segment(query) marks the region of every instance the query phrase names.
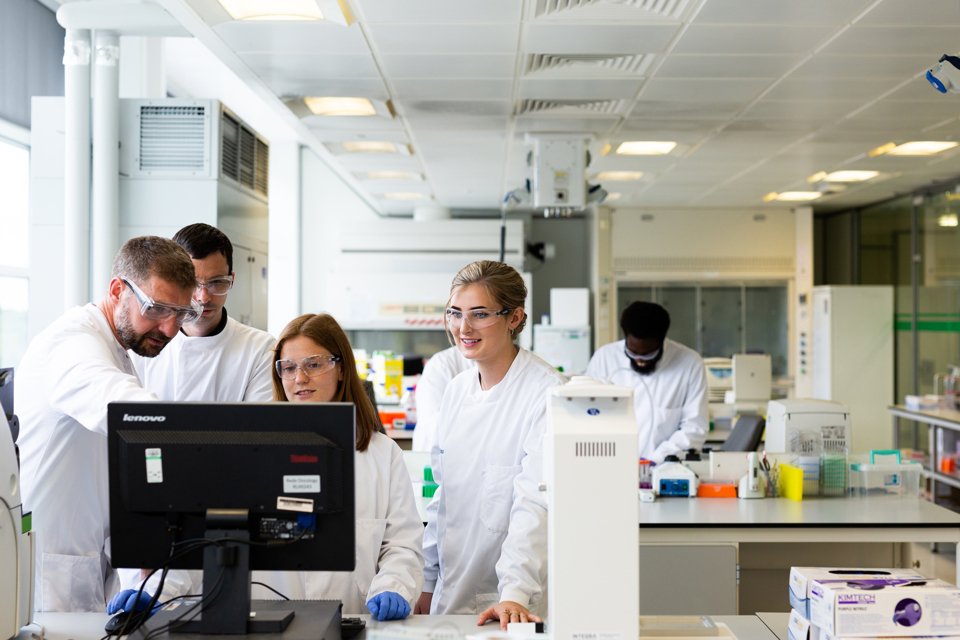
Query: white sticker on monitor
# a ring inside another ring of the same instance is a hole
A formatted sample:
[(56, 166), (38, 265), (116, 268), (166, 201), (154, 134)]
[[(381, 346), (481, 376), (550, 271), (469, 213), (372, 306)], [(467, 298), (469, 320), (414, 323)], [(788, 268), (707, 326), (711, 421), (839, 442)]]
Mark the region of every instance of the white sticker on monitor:
[(314, 501), (311, 499), (296, 498), (287, 496), (278, 496), (277, 501), (277, 511), (292, 511), (308, 513), (312, 513), (314, 508)]
[(320, 475), (284, 475), (283, 479), (284, 493), (320, 493)]
[(162, 450), (159, 448), (145, 448), (146, 472), (146, 477), (147, 483), (163, 483), (162, 458)]

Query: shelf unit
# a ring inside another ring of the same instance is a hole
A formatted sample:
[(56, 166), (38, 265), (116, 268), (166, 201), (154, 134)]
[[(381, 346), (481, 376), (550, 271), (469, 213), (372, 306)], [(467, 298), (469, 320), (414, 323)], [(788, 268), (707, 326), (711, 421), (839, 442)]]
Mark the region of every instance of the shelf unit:
[[(946, 409), (924, 410), (913, 410), (901, 405), (893, 405), (888, 408), (893, 420), (893, 442), (896, 449), (907, 447), (925, 452), (923, 478), (928, 482), (928, 495), (932, 501), (960, 512), (960, 469), (952, 473), (942, 472), (942, 463), (945, 454), (957, 454), (960, 441), (960, 411)], [(908, 443), (901, 436), (903, 422), (912, 423), (912, 437)], [(937, 489), (949, 487), (950, 496), (941, 496)], [(922, 444), (921, 431), (926, 428), (926, 444)]]

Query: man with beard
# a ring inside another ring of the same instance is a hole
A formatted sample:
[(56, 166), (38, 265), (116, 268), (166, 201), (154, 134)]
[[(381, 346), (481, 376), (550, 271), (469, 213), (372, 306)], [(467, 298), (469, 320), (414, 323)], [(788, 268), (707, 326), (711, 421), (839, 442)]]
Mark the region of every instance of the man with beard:
[(119, 586), (109, 563), (109, 524), (107, 468), (107, 404), (116, 401), (152, 401), (158, 398), (141, 386), (126, 350), (148, 357), (157, 356), (176, 334), (181, 324), (198, 319), (201, 309), (190, 300), (197, 282), (189, 255), (173, 241), (147, 235), (128, 240), (116, 255), (106, 297), (98, 303), (71, 309), (32, 339), (17, 370), (16, 404), (21, 421), (20, 437), (22, 494), (25, 510), (32, 510), (36, 534), (35, 611), (102, 611), (108, 598)]
[(620, 324), (626, 339), (605, 345), (595, 352), (586, 370), (586, 375), (618, 385), (634, 388), (634, 403), (638, 428), (640, 457), (659, 463), (668, 455), (677, 454), (688, 449), (702, 447), (708, 426), (707, 383), (703, 361), (695, 351), (666, 337), (670, 324), (669, 314), (661, 305), (647, 302), (634, 302), (622, 312)]
[[(174, 401), (268, 402), (273, 400), (273, 348), (276, 340), (268, 333), (241, 323), (229, 316), (224, 305), (235, 280), (232, 243), (222, 231), (208, 224), (196, 223), (180, 229), (172, 239), (189, 254), (195, 268), (196, 280), (193, 301), (202, 308), (202, 315), (196, 322), (184, 324), (166, 349), (156, 358), (133, 354), (132, 361), (144, 385), (161, 400)], [(121, 569), (119, 573), (122, 590), (108, 606), (109, 613), (138, 606), (149, 599), (159, 583), (158, 574), (145, 585), (139, 605), (135, 601), (144, 572), (134, 569)], [(198, 571), (175, 570), (169, 572), (164, 582), (162, 600), (200, 592), (202, 574)]]

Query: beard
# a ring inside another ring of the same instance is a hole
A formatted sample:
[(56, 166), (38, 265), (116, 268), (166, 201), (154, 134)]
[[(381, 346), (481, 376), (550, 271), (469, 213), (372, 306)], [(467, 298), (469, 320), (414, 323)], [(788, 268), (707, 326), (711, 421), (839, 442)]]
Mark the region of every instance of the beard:
[(661, 348), (659, 353), (656, 358), (650, 361), (645, 361), (643, 366), (637, 364), (635, 360), (628, 358), (632, 370), (641, 375), (647, 376), (653, 374), (657, 368), (663, 356), (663, 349)]
[[(127, 306), (121, 306), (116, 321), (116, 329), (121, 343), (124, 348), (131, 350), (138, 355), (145, 357), (156, 357), (171, 339), (166, 336), (158, 330), (140, 334), (135, 331), (129, 317), (129, 310)], [(146, 342), (149, 338), (163, 342), (158, 348)]]

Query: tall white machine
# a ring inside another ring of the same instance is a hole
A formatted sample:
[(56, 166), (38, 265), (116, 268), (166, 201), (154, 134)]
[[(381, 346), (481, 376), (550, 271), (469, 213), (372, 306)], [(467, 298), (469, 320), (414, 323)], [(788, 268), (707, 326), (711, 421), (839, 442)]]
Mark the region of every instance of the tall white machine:
[(862, 452), (874, 449), (888, 449), (893, 445), (887, 406), (894, 402), (894, 300), (892, 286), (824, 286), (813, 288), (813, 339), (812, 362), (814, 398), (842, 403), (849, 409), (852, 433), (851, 452)]
[(547, 394), (548, 426), (544, 450), (544, 460), (548, 507), (549, 631), (554, 640), (577, 638), (637, 638), (639, 609), (638, 447), (632, 389), (599, 383), (591, 378), (574, 377), (568, 384), (552, 388)]
[(15, 638), (22, 628), (30, 623), (33, 607), (33, 563), (34, 553), (32, 532), (24, 530), (22, 507), (19, 488), (19, 468), (12, 435), (4, 412), (0, 409), (0, 639)]

